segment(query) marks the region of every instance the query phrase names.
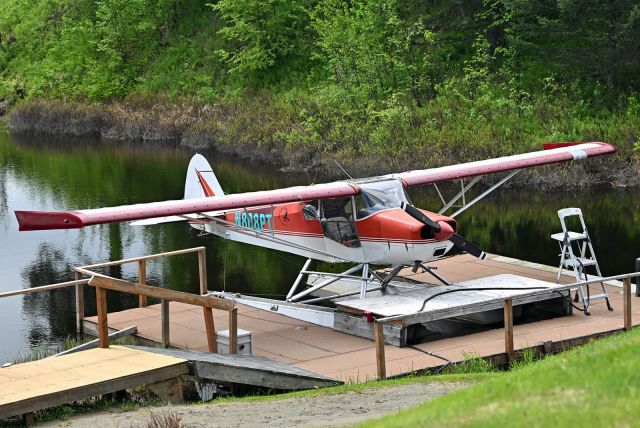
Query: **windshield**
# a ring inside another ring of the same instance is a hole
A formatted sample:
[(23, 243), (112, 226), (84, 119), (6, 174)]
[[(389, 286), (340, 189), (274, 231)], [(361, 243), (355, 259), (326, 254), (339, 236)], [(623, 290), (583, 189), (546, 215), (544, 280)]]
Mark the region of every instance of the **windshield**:
[(398, 179), (384, 181), (359, 184), (361, 191), (357, 198), (358, 214), (358, 218), (366, 217), (382, 210), (400, 207), (401, 202), (410, 202), (402, 184)]

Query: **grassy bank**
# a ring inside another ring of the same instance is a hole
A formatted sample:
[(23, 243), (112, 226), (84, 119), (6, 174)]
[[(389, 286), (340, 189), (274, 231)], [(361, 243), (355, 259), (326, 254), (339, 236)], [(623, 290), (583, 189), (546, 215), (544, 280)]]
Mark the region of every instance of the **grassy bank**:
[(573, 426), (577, 424), (585, 426), (637, 426), (637, 398), (640, 379), (636, 366), (638, 349), (640, 345), (640, 329), (631, 332), (609, 337), (575, 349), (547, 358), (540, 362), (517, 369), (471, 388), (465, 389), (409, 410), (379, 420), (374, 423), (368, 422), (365, 426), (390, 427), (420, 426), (439, 427), (456, 427), (479, 426), (488, 427)]
[(7, 111), (11, 130), (55, 134), (100, 135), (104, 138), (151, 142), (170, 140), (192, 147), (207, 147), (265, 160), (282, 167), (314, 168), (336, 158), (358, 175), (428, 167), (533, 150), (546, 141), (607, 141), (619, 147), (619, 157), (568, 172), (589, 177), (591, 182), (630, 184), (638, 177), (635, 150), (640, 138), (640, 46), (640, 15), (634, 1), (625, 0), (611, 4), (590, 1), (588, 8), (578, 1), (555, 2), (484, 0), (457, 2), (401, 2), (394, 0), (345, 2), (338, 0), (220, 0), (210, 3), (203, 0), (77, 0), (7, 0), (0, 10), (0, 113)]
[(497, 111), (489, 104), (482, 108), (475, 102), (455, 94), (438, 98), (425, 107), (411, 109), (397, 107), (384, 112), (347, 112), (343, 109), (320, 106), (308, 97), (262, 93), (216, 104), (198, 103), (157, 103), (150, 101), (95, 103), (51, 101), (31, 101), (20, 103), (9, 112), (7, 123), (11, 132), (31, 132), (50, 135), (99, 136), (104, 140), (124, 140), (133, 143), (177, 143), (192, 149), (212, 149), (222, 152), (265, 161), (279, 167), (301, 170), (319, 168), (338, 174), (331, 160), (336, 159), (354, 175), (363, 176), (443, 165), (538, 150), (547, 141), (606, 141), (615, 144), (619, 152), (616, 156), (592, 160), (584, 164), (551, 167), (528, 172), (516, 178), (521, 182), (558, 186), (565, 185), (567, 176), (575, 177), (569, 181), (595, 184), (638, 185), (638, 160), (634, 149), (640, 130), (640, 106), (631, 103), (624, 111), (577, 119), (571, 112), (572, 106), (541, 100), (526, 108), (512, 103)]

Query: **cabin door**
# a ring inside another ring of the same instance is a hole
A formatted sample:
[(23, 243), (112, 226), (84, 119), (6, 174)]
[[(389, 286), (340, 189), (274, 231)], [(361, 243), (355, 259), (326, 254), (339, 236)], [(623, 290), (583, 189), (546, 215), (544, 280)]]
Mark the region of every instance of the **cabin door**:
[(341, 258), (354, 261), (363, 261), (363, 253), (355, 222), (355, 217), (354, 202), (352, 197), (325, 199), (320, 201), (320, 221), (324, 235), (325, 248), (327, 252)]

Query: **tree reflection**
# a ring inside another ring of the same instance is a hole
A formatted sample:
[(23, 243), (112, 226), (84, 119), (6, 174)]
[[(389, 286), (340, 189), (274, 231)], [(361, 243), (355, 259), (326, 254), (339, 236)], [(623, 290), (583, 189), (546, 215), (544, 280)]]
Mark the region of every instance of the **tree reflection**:
[(8, 196), (7, 191), (8, 171), (7, 167), (0, 163), (0, 221), (4, 220), (7, 216), (8, 212)]
[[(30, 345), (38, 345), (48, 341), (48, 338), (65, 338), (71, 332), (75, 331), (75, 316), (69, 305), (74, 301), (73, 287), (24, 295), (22, 309), (28, 324), (27, 338)], [(72, 265), (67, 259), (63, 251), (47, 243), (43, 243), (38, 248), (35, 259), (22, 270), (22, 277), (25, 284), (29, 287), (45, 285), (69, 280)]]

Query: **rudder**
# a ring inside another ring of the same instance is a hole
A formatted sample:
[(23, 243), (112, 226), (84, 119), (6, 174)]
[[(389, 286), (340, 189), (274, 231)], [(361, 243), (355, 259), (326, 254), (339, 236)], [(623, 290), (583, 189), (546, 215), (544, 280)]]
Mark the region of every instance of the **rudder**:
[(196, 153), (191, 159), (188, 168), (185, 185), (184, 199), (190, 199), (207, 197), (222, 196), (224, 193), (214, 173), (212, 168), (204, 156)]

